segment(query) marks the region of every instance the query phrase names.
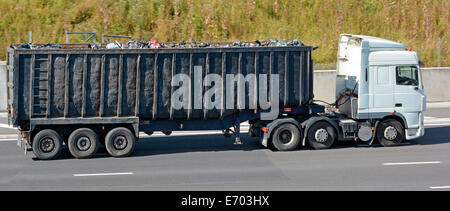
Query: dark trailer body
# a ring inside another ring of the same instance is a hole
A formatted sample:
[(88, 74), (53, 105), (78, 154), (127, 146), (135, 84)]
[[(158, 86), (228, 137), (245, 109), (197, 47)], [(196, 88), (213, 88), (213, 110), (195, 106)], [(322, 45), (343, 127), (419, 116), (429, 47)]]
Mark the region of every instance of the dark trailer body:
[[(122, 149), (123, 145), (117, 144), (138, 137), (139, 131), (150, 134), (155, 131), (167, 132), (179, 130), (224, 130), (227, 135), (235, 134), (239, 140), (239, 123), (249, 121), (252, 129), (257, 128), (253, 133), (260, 136), (261, 127), (266, 126), (267, 122), (259, 120), (261, 109), (249, 109), (249, 101), (259, 102), (258, 94), (249, 99), (248, 82), (245, 91), (245, 109), (214, 109), (194, 109), (194, 85), (203, 81), (194, 81), (194, 67), (201, 67), (202, 76), (213, 73), (222, 76), (222, 84), (226, 83), (226, 74), (255, 74), (258, 79), (258, 74), (279, 74), (279, 96), (280, 118), (276, 120), (293, 118), (300, 119), (322, 112), (325, 108), (313, 104), (313, 68), (311, 54), (313, 47), (308, 46), (296, 47), (249, 47), (137, 49), (91, 49), (81, 44), (62, 44), (62, 49), (21, 49), (10, 46), (7, 51), (9, 124), (16, 127), (21, 131), (26, 142), (33, 147), (35, 154), (41, 159), (53, 158), (58, 155), (45, 156), (40, 154), (49, 153), (64, 141), (76, 158), (88, 157), (93, 154), (87, 144), (91, 147), (99, 141), (105, 141), (106, 145), (111, 144), (112, 148), (108, 153), (118, 156), (125, 156), (131, 153), (132, 149)], [(178, 72), (190, 76), (189, 101), (192, 109), (174, 109), (171, 104), (171, 95), (178, 86), (171, 86), (172, 79)], [(50, 141), (38, 144), (32, 141), (44, 137), (50, 137)], [(221, 102), (225, 102), (225, 85), (222, 85)], [(202, 86), (202, 95), (209, 87)], [(120, 155), (120, 150), (131, 151)], [(235, 88), (235, 100), (238, 92)]]

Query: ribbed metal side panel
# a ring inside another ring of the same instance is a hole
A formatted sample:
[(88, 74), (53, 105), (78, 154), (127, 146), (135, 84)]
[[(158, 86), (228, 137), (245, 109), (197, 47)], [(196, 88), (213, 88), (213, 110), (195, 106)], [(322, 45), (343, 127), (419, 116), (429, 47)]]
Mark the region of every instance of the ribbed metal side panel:
[[(108, 51), (82, 50), (15, 51), (14, 62), (15, 74), (19, 74), (17, 82), (12, 81), (14, 89), (18, 89), (18, 104), (14, 105), (18, 112), (18, 119), (24, 121), (34, 118), (113, 117), (138, 117), (142, 119), (219, 119), (239, 111), (236, 106), (248, 108), (253, 104), (259, 104), (259, 94), (257, 86), (269, 86), (270, 80), (265, 84), (259, 84), (260, 74), (279, 74), (279, 106), (284, 107), (300, 106), (310, 103), (313, 96), (311, 48), (300, 47), (295, 49), (271, 48), (255, 50), (226, 49), (210, 51), (194, 51), (187, 49), (170, 51), (132, 50), (114, 50)], [(256, 77), (250, 82), (245, 83), (244, 102), (239, 102), (237, 83), (231, 96), (234, 101), (234, 109), (226, 108), (226, 96), (231, 94), (226, 90), (227, 74), (236, 75), (241, 74), (246, 78), (250, 73)], [(185, 97), (191, 108), (175, 109), (171, 103), (171, 96), (182, 84), (171, 86), (172, 78), (178, 74), (184, 74), (192, 79), (186, 83), (189, 95)], [(215, 85), (222, 86), (222, 92), (213, 94), (214, 102), (218, 101), (222, 107), (207, 110), (203, 109), (206, 103), (202, 96)], [(223, 78), (216, 84), (205, 85), (204, 78), (208, 73)], [(196, 71), (200, 71), (202, 77), (194, 77)], [(256, 86), (253, 93), (250, 86)]]

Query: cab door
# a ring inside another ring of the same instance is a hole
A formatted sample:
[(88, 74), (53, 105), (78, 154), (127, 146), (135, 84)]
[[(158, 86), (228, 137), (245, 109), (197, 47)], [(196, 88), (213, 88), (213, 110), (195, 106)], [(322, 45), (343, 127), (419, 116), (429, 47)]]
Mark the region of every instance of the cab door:
[(395, 110), (398, 112), (406, 112), (404, 113), (413, 112), (419, 112), (421, 109), (422, 96), (424, 95), (424, 92), (421, 84), (420, 84), (418, 67), (414, 66), (397, 66), (395, 74), (396, 78), (394, 89), (395, 95)]
[(393, 71), (393, 67), (389, 66), (371, 66), (370, 71), (370, 75), (371, 75), (369, 83), (370, 83), (369, 88), (370, 95), (369, 98), (369, 102), (370, 114), (371, 118), (378, 118), (394, 110), (394, 96), (393, 92), (394, 86)]
[(425, 99), (426, 101), (422, 83), (421, 85), (420, 74), (419, 67), (412, 65), (414, 66), (397, 66), (395, 69), (395, 81), (394, 90), (395, 112), (400, 113), (404, 116), (407, 122), (407, 128), (418, 128), (420, 123), (419, 121), (421, 113), (424, 110), (423, 106)]

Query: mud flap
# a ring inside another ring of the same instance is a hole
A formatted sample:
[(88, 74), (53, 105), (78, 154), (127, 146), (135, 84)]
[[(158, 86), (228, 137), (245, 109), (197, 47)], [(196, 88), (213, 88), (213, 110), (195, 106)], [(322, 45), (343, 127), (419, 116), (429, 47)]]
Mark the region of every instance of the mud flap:
[(21, 135), (19, 133), (17, 140), (17, 146), (23, 150), (24, 151), (24, 155), (26, 156), (28, 151), (28, 146), (27, 142), (23, 139)]

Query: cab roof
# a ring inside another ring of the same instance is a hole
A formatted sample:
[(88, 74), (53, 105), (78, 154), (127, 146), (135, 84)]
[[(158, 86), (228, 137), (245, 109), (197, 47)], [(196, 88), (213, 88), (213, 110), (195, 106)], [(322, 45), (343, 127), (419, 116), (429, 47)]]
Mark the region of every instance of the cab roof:
[(376, 51), (378, 52), (374, 52), (370, 53), (369, 58), (369, 65), (415, 65), (419, 64), (419, 60), (416, 52), (412, 51)]
[(362, 47), (367, 47), (371, 49), (372, 51), (385, 50), (408, 50), (408, 47), (403, 44), (389, 40), (384, 39), (376, 37), (361, 35), (343, 34), (343, 36), (347, 36), (349, 39), (354, 38), (360, 39), (362, 42)]

